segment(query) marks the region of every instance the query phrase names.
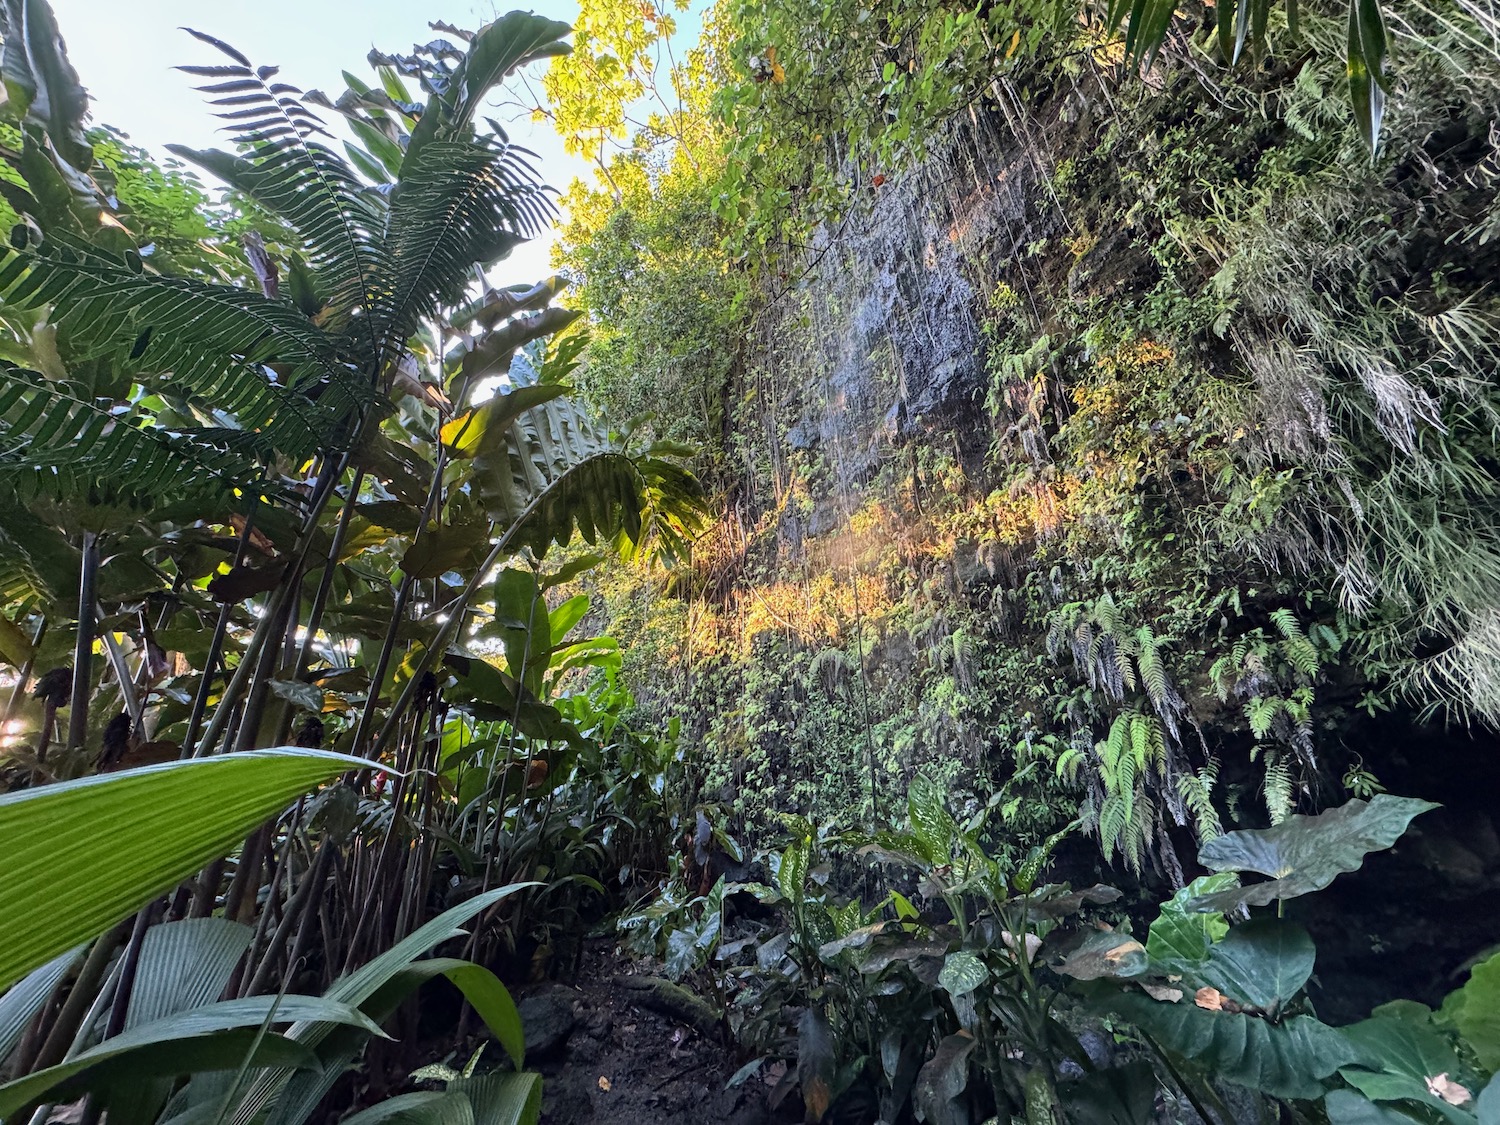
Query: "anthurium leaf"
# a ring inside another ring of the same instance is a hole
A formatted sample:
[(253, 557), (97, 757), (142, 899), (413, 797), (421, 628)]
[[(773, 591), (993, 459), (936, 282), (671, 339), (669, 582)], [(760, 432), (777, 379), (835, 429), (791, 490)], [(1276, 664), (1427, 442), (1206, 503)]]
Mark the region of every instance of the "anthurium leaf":
[(988, 978), (988, 970), (982, 961), (970, 951), (958, 950), (948, 955), (939, 976), (939, 985), (952, 996), (964, 996), (983, 985)]
[(913, 1104), (922, 1120), (929, 1125), (966, 1125), (969, 1119), (966, 1108), (959, 1101), (968, 1083), (968, 1058), (978, 1042), (966, 1034), (954, 1034), (945, 1037), (940, 1043), (934, 1056), (920, 1068), (913, 1089)]
[(342, 772), (371, 765), (360, 759), (311, 750), (283, 748), (152, 766), (76, 780), (0, 796), (0, 958), (0, 990), (73, 945), (98, 934), (213, 859), (233, 849), (253, 828), (281, 811), (291, 800)]
[(1183, 966), (1199, 963), (1207, 958), (1210, 946), (1228, 933), (1229, 924), (1221, 912), (1201, 912), (1188, 909), (1188, 903), (1203, 896), (1237, 887), (1239, 878), (1233, 873), (1218, 873), (1195, 879), (1161, 906), (1159, 916), (1150, 925), (1146, 947), (1154, 965), (1176, 971)]
[[(41, 1070), (0, 1087), (0, 1120), (69, 1082), (68, 1090), (77, 1090), (83, 1075), (110, 1061), (129, 1056), (129, 1069), (133, 1075), (179, 1075), (201, 1070), (238, 1068), (246, 1057), (256, 1034), (269, 1017), (278, 1023), (309, 1019), (359, 1027), (372, 1034), (382, 1034), (377, 1026), (356, 1009), (318, 997), (296, 996), (262, 996), (215, 1003), (144, 1024), (78, 1054), (61, 1064)], [(315, 1060), (287, 1044), (284, 1050), (273, 1045), (271, 1053), (296, 1053), (299, 1066), (315, 1065)], [(235, 1031), (246, 1031), (246, 1036), (223, 1035)]]
[(21, 1038), (28, 1023), (47, 1001), (57, 986), (81, 956), (84, 946), (80, 945), (62, 954), (34, 970), (0, 997), (0, 1065), (4, 1062)]
[(1216, 871), (1249, 871), (1271, 876), (1271, 881), (1199, 896), (1188, 904), (1193, 910), (1227, 912), (1239, 906), (1259, 906), (1323, 889), (1340, 874), (1357, 870), (1370, 852), (1389, 848), (1405, 831), (1414, 817), (1439, 806), (1429, 801), (1378, 794), (1369, 802), (1357, 799), (1316, 816), (1294, 815), (1269, 829), (1228, 832), (1202, 845), (1199, 861)]
[(1443, 1015), (1469, 1044), (1482, 1066), (1491, 1071), (1500, 1070), (1500, 953), (1496, 953), (1473, 968), (1468, 982), (1445, 999), (1442, 1009)]
[(1282, 919), (1258, 919), (1235, 927), (1219, 942), (1212, 946), (1206, 961), (1197, 967), (1194, 975), (1200, 984), (1207, 984), (1237, 1001), (1274, 1013), (1302, 989), (1313, 972), (1316, 950), (1312, 939), (1302, 927)]
[(1357, 1056), (1353, 1047), (1338, 1031), (1309, 1016), (1297, 1016), (1278, 1024), (1247, 1014), (1205, 1010), (1188, 1001), (1174, 1003), (1160, 1002), (1140, 992), (1122, 992), (1109, 995), (1108, 1006), (1140, 1027), (1166, 1049), (1199, 1063), (1218, 1077), (1282, 1098), (1301, 1099), (1319, 1098), (1325, 1091), (1324, 1081), (1340, 1067), (1352, 1063)]

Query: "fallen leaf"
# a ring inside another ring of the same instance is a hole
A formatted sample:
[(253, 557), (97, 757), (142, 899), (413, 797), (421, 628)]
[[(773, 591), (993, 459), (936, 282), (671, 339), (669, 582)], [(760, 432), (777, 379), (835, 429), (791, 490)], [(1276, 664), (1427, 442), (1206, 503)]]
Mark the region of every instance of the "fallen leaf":
[(1154, 999), (1165, 1002), (1176, 1003), (1181, 1001), (1184, 994), (1181, 989), (1141, 982), (1140, 987)]
[(1463, 1105), (1472, 1100), (1472, 1094), (1467, 1088), (1449, 1079), (1445, 1072), (1436, 1076), (1425, 1078), (1426, 1085), (1430, 1094), (1441, 1099), (1449, 1105), (1458, 1106)]
[(600, 1076), (597, 1083), (599, 1089), (604, 1092), (609, 1092), (613, 1086), (611, 1082), (606, 1076)]
[(1223, 1010), (1227, 998), (1217, 990), (1211, 987), (1204, 987), (1197, 990), (1195, 994), (1195, 1003), (1198, 1007), (1212, 1011)]

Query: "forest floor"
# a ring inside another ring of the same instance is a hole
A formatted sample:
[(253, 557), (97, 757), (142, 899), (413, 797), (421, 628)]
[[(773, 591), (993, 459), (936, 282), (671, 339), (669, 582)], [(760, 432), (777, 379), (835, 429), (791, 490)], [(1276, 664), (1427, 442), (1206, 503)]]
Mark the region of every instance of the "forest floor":
[(528, 1065), (544, 1074), (543, 1125), (698, 1125), (721, 1122), (730, 1125), (760, 1125), (775, 1120), (767, 1104), (767, 1089), (757, 1076), (731, 1090), (725, 1087), (741, 1063), (717, 1035), (691, 1026), (681, 1018), (648, 1008), (630, 978), (644, 978), (643, 967), (618, 953), (613, 939), (589, 940), (572, 984), (554, 982), (519, 991), (518, 1000), (527, 1029)]

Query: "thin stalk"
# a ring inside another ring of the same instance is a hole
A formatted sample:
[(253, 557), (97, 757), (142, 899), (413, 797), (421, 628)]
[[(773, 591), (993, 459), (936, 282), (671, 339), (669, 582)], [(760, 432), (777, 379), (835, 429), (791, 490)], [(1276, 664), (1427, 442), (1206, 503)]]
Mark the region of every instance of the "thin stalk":
[(33, 1071), (44, 1069), (62, 1061), (77, 1034), (83, 1018), (96, 996), (98, 989), (116, 949), (129, 930), (131, 923), (127, 918), (96, 940), (32, 1066)]
[(68, 750), (82, 749), (87, 739), (90, 688), (96, 623), (94, 609), (97, 598), (97, 583), (99, 560), (97, 533), (86, 530), (83, 534), (78, 611), (78, 621), (75, 644), (68, 734), (66, 746)]

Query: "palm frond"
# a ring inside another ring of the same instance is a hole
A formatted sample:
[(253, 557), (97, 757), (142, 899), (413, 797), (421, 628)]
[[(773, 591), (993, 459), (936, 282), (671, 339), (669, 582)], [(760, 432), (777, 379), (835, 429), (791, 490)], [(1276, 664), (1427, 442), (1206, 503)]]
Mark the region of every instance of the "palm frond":
[(249, 159), (214, 150), (200, 151), (169, 145), (169, 150), (211, 172), (296, 229), (310, 263), (329, 293), (329, 328), (336, 331), (380, 297), (381, 278), (389, 276), (379, 245), (387, 207), (381, 194), (365, 188), (344, 158), (317, 138), (327, 135), (319, 118), (303, 104), (298, 87), (271, 81), (279, 68), (252, 68), (247, 57), (215, 38), (190, 30), (191, 34), (228, 56), (233, 66), (179, 67), (187, 73), (216, 80), (198, 89), (210, 96), (210, 104), (222, 107), (217, 116), (229, 123), (233, 140), (252, 151)]
[(490, 266), (521, 242), (538, 234), (555, 212), (548, 191), (541, 186), (525, 149), (490, 139), (433, 143), (404, 165), (399, 188), (392, 196), (387, 243), (391, 278), (385, 296), (369, 310), (388, 354), (403, 344), (422, 320), (436, 317), (442, 309), (464, 302), (474, 266)]
[(257, 435), (225, 428), (170, 430), (149, 424), (129, 410), (106, 401), (88, 402), (35, 373), (0, 365), (0, 487), (23, 503), (38, 497), (83, 497), (95, 503), (123, 504), (148, 509), (163, 497), (178, 500), (190, 495), (234, 495), (259, 475), (255, 456), (262, 441)]
[[(124, 260), (77, 242), (54, 236), (38, 251), (0, 250), (0, 302), (18, 308), (50, 307), (60, 334), (74, 353), (110, 359), (151, 389), (174, 392), (232, 416), (243, 430), (256, 430), (269, 448), (302, 457), (314, 451), (370, 399), (370, 390), (331, 354), (330, 339), (288, 305), (243, 290), (139, 272)], [(283, 373), (273, 381), (268, 365), (277, 363)]]

